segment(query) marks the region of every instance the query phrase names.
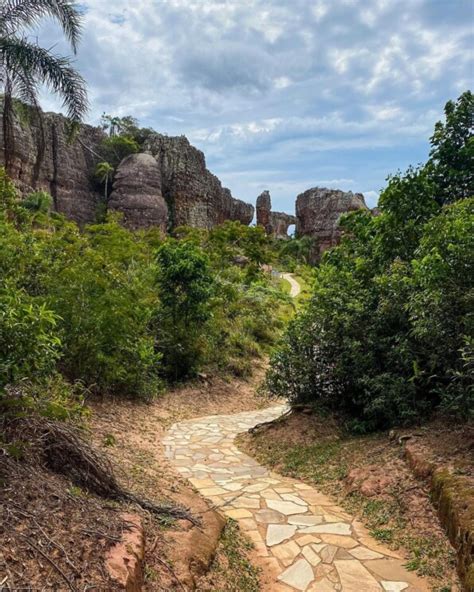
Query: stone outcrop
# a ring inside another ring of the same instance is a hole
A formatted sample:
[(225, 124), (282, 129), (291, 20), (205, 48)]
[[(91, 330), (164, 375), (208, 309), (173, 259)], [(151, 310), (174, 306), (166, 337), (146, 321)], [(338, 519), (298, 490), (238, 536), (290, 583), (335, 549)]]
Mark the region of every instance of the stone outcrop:
[(264, 190), (257, 198), (256, 205), (256, 213), (257, 225), (262, 226), (267, 233), (270, 228), (271, 199), (270, 194), (268, 190)]
[(288, 238), (288, 227), (296, 223), (296, 219), (294, 216), (281, 212), (273, 212), (271, 209), (271, 197), (269, 191), (265, 190), (258, 196), (256, 204), (257, 225), (263, 226), (267, 235), (276, 237), (277, 238)]
[[(63, 116), (52, 113), (45, 113), (43, 117), (43, 134), (40, 133), (40, 125), (37, 118), (31, 120), (29, 124), (21, 124), (17, 119), (15, 123), (14, 142), (9, 173), (21, 193), (26, 194), (36, 190), (44, 190), (52, 195), (55, 209), (81, 224), (95, 220), (98, 204), (101, 197), (92, 183), (92, 175), (96, 164), (100, 159), (96, 153), (104, 135), (101, 129), (83, 124), (73, 140), (69, 140), (67, 121)], [(4, 165), (5, 159), (3, 130), (0, 124), (0, 165)]]
[(155, 133), (151, 135), (146, 142), (145, 150), (155, 157), (160, 167), (162, 178), (162, 189), (163, 195), (168, 205), (171, 224), (174, 227), (185, 225), (201, 228), (210, 228), (227, 220), (237, 220), (247, 225), (252, 221), (254, 213), (253, 206), (233, 197), (229, 189), (222, 187), (220, 180), (206, 168), (205, 158), (203, 153), (191, 145), (185, 136), (175, 137), (170, 137)]
[[(121, 164), (112, 199), (112, 208), (123, 212), (126, 223), (129, 227), (143, 227), (157, 224), (163, 226), (163, 202), (158, 204), (160, 191), (168, 207), (168, 227), (187, 225), (203, 228), (210, 228), (227, 220), (236, 220), (249, 225), (255, 215), (253, 206), (233, 197), (229, 189), (224, 188), (218, 178), (207, 169), (203, 153), (192, 146), (185, 137), (169, 137), (153, 132), (142, 150), (156, 159), (159, 175), (149, 159), (141, 155), (136, 159)], [(102, 129), (87, 125), (82, 125), (72, 141), (69, 140), (67, 121), (63, 116), (47, 112), (43, 118), (43, 135), (38, 120), (23, 125), (15, 121), (15, 141), (9, 172), (23, 195), (39, 189), (52, 193), (55, 209), (81, 224), (96, 221), (98, 206), (102, 199), (101, 188), (94, 179), (95, 166), (101, 159), (101, 143), (105, 136)], [(3, 131), (0, 124), (0, 166), (5, 163)], [(134, 180), (130, 171), (132, 164), (138, 178)], [(143, 163), (145, 168), (141, 173), (137, 170)], [(139, 186), (141, 179), (145, 183), (144, 187)]]
[(145, 539), (142, 521), (141, 517), (137, 514), (122, 513), (121, 517), (128, 528), (123, 530), (120, 540), (109, 549), (105, 558), (105, 568), (109, 576), (114, 583), (115, 589), (130, 592), (141, 592), (144, 578), (143, 575), (145, 552)]
[(317, 262), (324, 251), (339, 243), (342, 231), (339, 225), (339, 220), (342, 214), (361, 209), (368, 210), (363, 195), (359, 193), (345, 192), (338, 190), (317, 187), (308, 190), (296, 197), (296, 236), (309, 236), (315, 239), (311, 255), (312, 262)]
[(109, 210), (115, 210), (123, 213), (123, 222), (128, 227), (135, 228), (158, 227), (165, 233), (168, 225), (168, 209), (161, 190), (161, 171), (155, 158), (149, 154), (141, 153), (128, 156), (120, 164), (115, 175), (113, 189), (108, 202)]

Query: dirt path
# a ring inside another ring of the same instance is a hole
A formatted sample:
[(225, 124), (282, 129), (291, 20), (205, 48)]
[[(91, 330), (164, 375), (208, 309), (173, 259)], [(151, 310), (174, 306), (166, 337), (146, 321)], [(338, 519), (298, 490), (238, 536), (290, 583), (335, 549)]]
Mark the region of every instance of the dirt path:
[(345, 592), (419, 592), (429, 590), (425, 582), (405, 569), (401, 557), (373, 539), (361, 524), (327, 497), (306, 484), (271, 472), (237, 449), (233, 441), (238, 434), (260, 423), (274, 419), (286, 409), (281, 405), (257, 411), (248, 411), (231, 415), (216, 415), (183, 421), (172, 426), (163, 441), (167, 456), (181, 474), (191, 482), (203, 496), (212, 502), (223, 514), (236, 520), (255, 545), (255, 549), (269, 582), (268, 590), (272, 592), (292, 592), (297, 591), (320, 592), (340, 591)]
[(301, 287), (298, 281), (294, 278), (293, 274), (289, 273), (282, 273), (281, 276), (284, 279), (289, 282), (291, 287), (290, 292), (290, 296), (294, 298), (295, 298), (299, 295), (301, 291)]

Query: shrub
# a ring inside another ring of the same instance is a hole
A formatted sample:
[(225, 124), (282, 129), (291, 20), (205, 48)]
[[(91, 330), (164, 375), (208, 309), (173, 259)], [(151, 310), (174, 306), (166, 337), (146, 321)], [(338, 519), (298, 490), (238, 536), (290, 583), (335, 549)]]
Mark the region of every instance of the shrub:
[[(364, 431), (410, 422), (439, 408), (467, 417), (473, 413), (474, 404), (470, 373), (473, 366), (473, 299), (474, 223), (473, 198), (462, 199), (441, 209), (440, 203), (455, 201), (472, 184), (471, 173), (466, 169), (472, 144), (470, 121), (465, 115), (466, 105), (472, 98), (463, 96), (456, 105), (447, 105), (447, 126), (437, 125), (431, 160), (427, 166), (391, 177), (380, 199), (381, 215), (375, 218), (364, 212), (356, 212), (345, 217), (342, 222), (346, 232), (341, 245), (325, 254), (321, 266), (316, 270), (312, 297), (299, 317), (291, 323), (280, 347), (273, 357), (267, 377), (267, 386), (272, 393), (289, 397), (291, 403), (310, 402), (344, 413), (353, 429)], [(440, 199), (441, 192), (449, 188), (458, 188), (452, 197)], [(449, 142), (449, 152), (440, 149), (444, 142)], [(440, 167), (438, 176), (433, 173), (435, 167)]]
[[(81, 380), (88, 385), (94, 385), (99, 391), (138, 396), (149, 396), (157, 391), (160, 356), (155, 352), (151, 321), (156, 304), (156, 297), (153, 287), (154, 266), (146, 251), (146, 246), (134, 235), (120, 226), (116, 221), (111, 220), (106, 224), (86, 227), (84, 233), (73, 237), (69, 235), (56, 237), (61, 246), (65, 247), (64, 256), (54, 260), (51, 271), (44, 280), (49, 305), (61, 317), (60, 328), (63, 345), (61, 368), (71, 380)], [(63, 245), (66, 238), (69, 244)]]
[(158, 265), (157, 274), (157, 283), (160, 302), (156, 317), (157, 336), (158, 348), (162, 355), (166, 375), (173, 380), (178, 380), (194, 374), (202, 361), (204, 349), (204, 339), (208, 321), (211, 315), (210, 300), (212, 295), (213, 283), (208, 258), (200, 247), (189, 241), (178, 242), (174, 239), (169, 239), (158, 249), (157, 256)]

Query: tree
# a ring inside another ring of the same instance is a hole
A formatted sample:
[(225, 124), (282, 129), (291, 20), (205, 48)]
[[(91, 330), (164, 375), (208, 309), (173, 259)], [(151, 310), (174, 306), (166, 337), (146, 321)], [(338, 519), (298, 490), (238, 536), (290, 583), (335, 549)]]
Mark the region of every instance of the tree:
[(436, 200), (442, 205), (474, 195), (474, 126), (474, 96), (471, 91), (466, 91), (455, 101), (448, 101), (445, 106), (446, 123), (437, 122), (431, 141), (432, 148), (428, 165), (432, 178), (436, 185)]
[(109, 180), (112, 176), (114, 172), (114, 167), (109, 163), (104, 161), (98, 163), (95, 170), (95, 173), (100, 182), (104, 184), (104, 195), (105, 201), (107, 201), (108, 195), (108, 190)]
[(158, 250), (158, 275), (157, 280), (160, 305), (157, 317), (158, 331), (158, 347), (163, 356), (163, 360), (169, 377), (175, 380), (183, 378), (193, 373), (199, 365), (202, 355), (201, 341), (207, 329), (206, 324), (211, 315), (210, 301), (213, 291), (213, 280), (207, 256), (201, 248), (190, 242), (185, 241), (179, 242), (174, 239), (168, 239)]
[(0, 83), (4, 93), (3, 116), (3, 126), (6, 169), (10, 165), (14, 147), (14, 96), (32, 107), (39, 114), (38, 94), (39, 86), (44, 84), (61, 97), (68, 116), (74, 124), (80, 123), (87, 109), (87, 94), (84, 80), (73, 67), (69, 58), (57, 55), (29, 40), (25, 31), (34, 26), (44, 17), (51, 17), (59, 23), (75, 55), (81, 32), (81, 17), (76, 3), (68, 0), (3, 0), (0, 6)]
[(130, 115), (124, 116), (123, 117), (108, 115), (110, 114), (103, 113), (101, 120), (101, 126), (111, 139), (117, 136), (124, 136), (133, 140), (141, 147), (149, 137), (155, 133), (153, 129), (149, 128), (141, 128), (137, 119)]
[(139, 152), (139, 144), (132, 138), (127, 136), (115, 135), (104, 139), (101, 144), (101, 151), (105, 159), (116, 169), (122, 160), (127, 156)]

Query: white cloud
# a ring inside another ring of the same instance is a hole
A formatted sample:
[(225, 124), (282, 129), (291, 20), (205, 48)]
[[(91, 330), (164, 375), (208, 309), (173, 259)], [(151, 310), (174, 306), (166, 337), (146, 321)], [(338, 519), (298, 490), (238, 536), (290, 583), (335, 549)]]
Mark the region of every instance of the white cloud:
[[(91, 104), (90, 121), (97, 121), (103, 111), (122, 115), (130, 113), (144, 123), (169, 134), (185, 134), (203, 150), (213, 171), (231, 179), (235, 193), (253, 198), (254, 184), (265, 184), (265, 175), (277, 185), (277, 198), (290, 206), (296, 190), (321, 180), (353, 181), (351, 189), (382, 187), (387, 173), (426, 158), (428, 137), (445, 101), (465, 90), (471, 77), (472, 41), (469, 2), (452, 2), (448, 12), (442, 3), (421, 0), (271, 0), (115, 0), (82, 0), (86, 7), (84, 35), (76, 63), (88, 82)], [(62, 53), (68, 51), (55, 28), (49, 24), (40, 31), (40, 41)], [(42, 103), (51, 110), (60, 106), (49, 95)]]

